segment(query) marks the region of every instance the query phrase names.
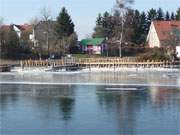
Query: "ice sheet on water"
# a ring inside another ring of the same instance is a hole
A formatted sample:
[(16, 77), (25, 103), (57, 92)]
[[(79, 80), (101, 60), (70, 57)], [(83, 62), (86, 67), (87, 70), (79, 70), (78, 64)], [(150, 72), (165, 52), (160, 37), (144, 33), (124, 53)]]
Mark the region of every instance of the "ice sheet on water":
[(129, 71), (123, 72), (125, 71), (113, 72), (92, 72), (86, 71), (66, 72), (18, 72), (4, 73), (0, 73), (0, 84), (24, 84), (45, 85), (118, 85), (128, 85), (149, 86), (172, 86), (179, 87), (180, 85), (180, 72), (175, 70), (171, 71), (149, 71), (141, 72), (137, 71), (135, 72)]
[[(9, 84), (14, 85), (18, 84), (25, 85), (81, 85), (86, 86), (90, 85), (101, 86), (138, 86), (151, 87), (149, 86), (154, 87), (175, 87), (180, 88), (180, 84), (174, 84), (176, 85), (170, 84), (130, 84), (126, 83), (128, 84), (121, 83), (123, 84), (119, 83), (90, 83), (92, 82), (86, 83), (56, 83), (40, 82), (10, 82), (0, 81), (0, 85), (3, 84)], [(116, 89), (119, 90), (117, 89), (121, 90), (124, 89), (124, 90), (128, 90), (127, 88), (108, 88), (106, 88), (110, 90), (110, 89), (114, 90), (113, 89), (115, 90)], [(137, 90), (137, 88), (129, 88), (129, 90), (133, 90)]]

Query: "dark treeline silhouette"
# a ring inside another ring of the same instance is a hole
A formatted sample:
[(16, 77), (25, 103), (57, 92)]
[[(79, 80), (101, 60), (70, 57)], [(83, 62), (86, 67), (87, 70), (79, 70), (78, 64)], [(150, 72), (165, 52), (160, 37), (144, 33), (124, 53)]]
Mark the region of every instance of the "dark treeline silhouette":
[[(179, 7), (176, 13), (167, 11), (165, 12), (160, 8), (157, 10), (153, 8), (146, 12), (141, 12), (137, 10), (129, 9), (127, 11), (125, 15), (124, 28), (123, 32), (124, 32), (123, 42), (128, 42), (140, 45), (145, 43), (146, 39), (150, 26), (151, 22), (156, 20), (161, 21), (165, 21), (180, 20), (180, 9)], [(94, 29), (93, 37), (105, 37), (109, 39), (110, 40), (114, 38), (118, 38), (119, 34), (117, 31), (121, 26), (122, 18), (121, 20), (119, 12), (115, 12), (114, 14), (110, 14), (110, 13), (106, 11), (104, 14), (99, 14), (96, 21), (96, 25)]]

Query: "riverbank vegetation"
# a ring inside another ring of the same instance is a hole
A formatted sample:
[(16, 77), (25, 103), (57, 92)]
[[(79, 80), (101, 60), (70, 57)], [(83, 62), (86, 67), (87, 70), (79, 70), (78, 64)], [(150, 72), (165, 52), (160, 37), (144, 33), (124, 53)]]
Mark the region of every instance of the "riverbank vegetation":
[[(41, 12), (41, 19), (37, 18), (31, 21), (31, 24), (30, 33), (22, 28), (22, 30), (20, 34), (14, 29), (14, 25), (18, 27), (18, 25), (12, 24), (8, 26), (9, 25), (3, 25), (3, 20), (1, 20), (0, 27), (0, 53), (1, 51), (0, 57), (6, 59), (37, 59), (42, 58), (40, 59), (45, 59), (49, 58), (52, 54), (59, 58), (63, 55), (64, 55), (71, 52), (69, 51), (76, 51), (75, 49), (78, 39), (77, 35), (74, 29), (75, 26), (68, 12), (64, 6), (55, 20), (52, 19), (48, 10), (44, 8), (43, 8)], [(33, 36), (30, 40), (30, 35)]]
[[(175, 12), (164, 11), (160, 8), (156, 10), (157, 9), (151, 9), (146, 12), (130, 8), (133, 3), (133, 0), (125, 0), (122, 2), (117, 1), (112, 13), (107, 11), (103, 13), (99, 13), (96, 21), (96, 25), (92, 34), (92, 38), (97, 38), (102, 37), (106, 39), (107, 48), (108, 48), (106, 53), (102, 53), (104, 57), (112, 56), (139, 57), (143, 59), (170, 59), (172, 54), (171, 54), (165, 49), (153, 49), (147, 48), (146, 38), (148, 33), (151, 22), (156, 20), (161, 21), (180, 20), (180, 8)], [(88, 55), (83, 55), (81, 54), (77, 35), (75, 31), (75, 25), (69, 14), (64, 6), (55, 20), (53, 20), (48, 10), (43, 9), (41, 13), (41, 19), (37, 18), (32, 21), (32, 30), (41, 22), (45, 22), (43, 27), (43, 31), (40, 35), (38, 41), (34, 40), (33, 42), (29, 40), (28, 33), (30, 31), (25, 31), (20, 38), (13, 28), (7, 31), (0, 29), (0, 44), (1, 58), (16, 59), (46, 59), (52, 56), (55, 58), (60, 58), (60, 57), (70, 53), (73, 54), (80, 54), (73, 56), (82, 57), (92, 57)], [(171, 45), (176, 45), (177, 41), (171, 40)], [(4, 20), (0, 19), (0, 25), (3, 26), (3, 21)], [(120, 54), (120, 46), (121, 48), (122, 54)], [(42, 32), (42, 29), (38, 30)], [(175, 33), (179, 35), (179, 32)], [(99, 57), (97, 54), (95, 57)]]

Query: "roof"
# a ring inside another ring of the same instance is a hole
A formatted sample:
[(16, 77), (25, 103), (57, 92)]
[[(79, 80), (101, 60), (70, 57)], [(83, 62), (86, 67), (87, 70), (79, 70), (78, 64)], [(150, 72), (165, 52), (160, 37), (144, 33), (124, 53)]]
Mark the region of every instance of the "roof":
[(26, 24), (22, 25), (14, 25), (17, 27), (22, 31), (28, 30), (32, 30), (32, 25)]
[(0, 30), (7, 31), (8, 31), (12, 29), (12, 25), (2, 25), (0, 28), (2, 29)]
[(1, 29), (5, 31), (8, 31), (14, 28), (12, 27), (15, 26), (19, 28), (17, 29), (20, 29), (22, 31), (27, 31), (25, 30), (32, 31), (32, 25), (27, 24), (21, 25), (12, 24), (10, 25), (3, 25), (2, 24)]
[(160, 41), (164, 41), (170, 38), (170, 35), (174, 28), (175, 29), (180, 29), (180, 21), (153, 21), (153, 23), (155, 27), (158, 37)]
[(103, 43), (105, 39), (103, 38), (93, 38), (89, 39), (85, 39), (81, 40), (80, 45), (87, 46), (87, 45), (91, 45), (95, 46), (99, 45)]

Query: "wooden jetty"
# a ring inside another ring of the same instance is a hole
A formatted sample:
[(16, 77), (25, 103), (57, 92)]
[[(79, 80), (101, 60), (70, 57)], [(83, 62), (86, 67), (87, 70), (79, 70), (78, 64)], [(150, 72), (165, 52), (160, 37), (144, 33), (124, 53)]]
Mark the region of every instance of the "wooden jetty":
[(10, 72), (11, 68), (11, 66), (9, 65), (0, 65), (0, 72)]
[(68, 59), (50, 60), (25, 60), (20, 62), (21, 67), (47, 67), (51, 66), (55, 69), (64, 69), (62, 68), (68, 69), (75, 68), (73, 69), (84, 68), (141, 68), (139, 67), (146, 68), (158, 68), (156, 67), (165, 68), (180, 68), (180, 61), (173, 61), (175, 62), (169, 61), (149, 61), (151, 60), (143, 61), (133, 60), (126, 58), (117, 58), (115, 57), (111, 58), (107, 57), (109, 58), (82, 58), (76, 59), (78, 58), (74, 58), (67, 60)]

